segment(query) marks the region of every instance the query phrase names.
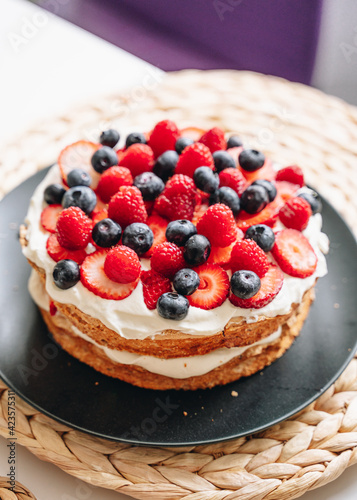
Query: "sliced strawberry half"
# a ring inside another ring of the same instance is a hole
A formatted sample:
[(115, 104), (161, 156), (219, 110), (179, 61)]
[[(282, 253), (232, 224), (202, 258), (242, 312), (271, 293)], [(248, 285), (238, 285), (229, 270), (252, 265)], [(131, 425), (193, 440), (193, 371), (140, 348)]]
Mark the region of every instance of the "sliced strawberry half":
[(199, 139), (205, 132), (203, 129), (195, 127), (187, 127), (185, 128), (180, 130), (180, 137), (190, 138), (191, 139), (195, 141), (198, 141)]
[(258, 224), (264, 224), (273, 227), (278, 217), (279, 209), (284, 203), (281, 198), (277, 196), (274, 201), (270, 203), (260, 212), (256, 214), (249, 214), (245, 211), (241, 210), (236, 220), (238, 228), (239, 228), (245, 232), (250, 226)]
[(236, 146), (238, 147), (229, 148), (227, 149), (227, 153), (229, 153), (232, 157), (234, 160), (237, 167), (238, 167), (239, 163), (238, 161), (238, 157), (240, 153), (243, 149), (243, 146)]
[(297, 190), (301, 187), (300, 186), (287, 181), (276, 181), (275, 183), (277, 191), (280, 197), (282, 198), (283, 202), (285, 202), (290, 198), (296, 195)]
[(299, 231), (295, 229), (285, 229), (275, 234), (275, 242), (272, 253), (276, 261), (282, 270), (287, 274), (294, 277), (305, 278), (312, 275), (316, 269), (317, 263), (317, 257), (312, 247), (306, 237)]
[(113, 281), (108, 278), (104, 271), (104, 263), (108, 252), (105, 250), (99, 250), (87, 256), (85, 260), (83, 261), (80, 272), (82, 284), (89, 290), (96, 295), (109, 300), (122, 300), (130, 295), (137, 286), (139, 279), (127, 284), (118, 283)]
[(222, 305), (228, 296), (230, 285), (229, 278), (226, 271), (219, 266), (214, 264), (205, 264), (194, 269), (200, 277), (200, 284), (197, 290), (193, 294), (188, 296), (187, 298), (192, 306), (207, 310), (213, 309)]
[(271, 181), (275, 180), (276, 174), (275, 170), (274, 170), (272, 162), (270, 159), (266, 159), (264, 164), (263, 167), (253, 172), (249, 172), (244, 170), (245, 169), (240, 169), (248, 182), (251, 183), (259, 179), (263, 179)]
[(64, 259), (68, 259), (73, 260), (79, 264), (81, 264), (87, 256), (87, 254), (84, 249), (78, 250), (70, 250), (66, 249), (59, 244), (56, 234), (51, 234), (48, 239), (46, 243), (46, 248), (49, 255), (53, 260), (57, 262)]
[(93, 223), (93, 226), (100, 221), (106, 218), (108, 218), (108, 210), (105, 208), (101, 209), (94, 209), (91, 215)]
[(66, 183), (68, 173), (74, 169), (78, 168), (86, 171), (92, 178), (91, 188), (95, 189), (97, 186), (101, 175), (94, 170), (91, 163), (91, 159), (93, 155), (102, 145), (87, 141), (78, 141), (68, 146), (62, 150), (58, 158), (58, 163), (61, 173), (63, 181)]
[(42, 227), (47, 231), (51, 232), (49, 233), (54, 233), (56, 229), (56, 225), (59, 214), (61, 213), (63, 209), (62, 205), (58, 204), (54, 204), (46, 207), (43, 210), (40, 218)]
[(192, 219), (192, 223), (196, 225), (200, 219), (207, 210), (208, 209), (208, 205), (206, 204), (199, 204), (201, 205), (196, 205)]
[(154, 236), (154, 241), (152, 246), (146, 254), (141, 257), (145, 258), (151, 258), (154, 248), (165, 241), (167, 240), (165, 235), (167, 226), (169, 221), (158, 215), (152, 215), (148, 217), (146, 224), (151, 228)]
[(211, 246), (211, 251), (207, 263), (216, 264), (225, 268), (229, 268), (231, 257), (232, 250), (235, 245), (237, 241), (243, 239), (244, 235), (243, 231), (241, 231), (237, 226), (237, 236), (235, 240), (231, 245), (224, 247)]

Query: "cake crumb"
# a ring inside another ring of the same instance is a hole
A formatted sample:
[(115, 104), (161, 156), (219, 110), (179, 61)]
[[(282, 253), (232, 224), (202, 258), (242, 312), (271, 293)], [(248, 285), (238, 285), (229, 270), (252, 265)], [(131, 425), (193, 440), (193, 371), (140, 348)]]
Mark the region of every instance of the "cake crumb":
[(96, 383), (95, 381), (95, 386), (98, 386), (99, 384), (98, 380)]
[(238, 397), (238, 392), (233, 390), (232, 392), (231, 390), (231, 396), (234, 397)]
[(188, 414), (186, 411), (183, 411), (183, 415), (186, 417)]
[(336, 309), (339, 309), (340, 305), (339, 303), (335, 303), (333, 307)]

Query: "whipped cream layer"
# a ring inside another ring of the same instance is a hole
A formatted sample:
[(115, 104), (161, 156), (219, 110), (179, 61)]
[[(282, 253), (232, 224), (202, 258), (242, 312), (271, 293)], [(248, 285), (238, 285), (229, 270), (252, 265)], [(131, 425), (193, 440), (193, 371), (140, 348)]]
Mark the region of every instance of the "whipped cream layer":
[[(46, 292), (54, 301), (74, 305), (84, 313), (99, 320), (107, 327), (125, 338), (132, 339), (143, 339), (157, 335), (168, 329), (175, 329), (190, 335), (205, 335), (209, 336), (221, 331), (231, 318), (243, 318), (249, 323), (254, 322), (263, 317), (268, 318), (286, 314), (290, 311), (293, 303), (300, 303), (305, 292), (314, 285), (316, 279), (327, 274), (326, 260), (323, 253), (328, 251), (328, 237), (321, 232), (322, 218), (320, 214), (312, 216), (307, 227), (303, 232), (314, 249), (317, 256), (318, 261), (316, 270), (312, 276), (302, 279), (284, 275), (284, 283), (278, 295), (265, 307), (258, 309), (246, 309), (235, 307), (228, 299), (219, 307), (208, 311), (191, 306), (186, 317), (180, 321), (166, 320), (159, 316), (156, 310), (149, 310), (144, 303), (141, 281), (129, 297), (119, 301), (104, 299), (92, 293), (79, 282), (73, 287), (67, 290), (61, 290), (53, 282), (52, 274), (55, 263), (46, 251), (46, 242), (49, 235), (41, 226), (40, 219), (41, 213), (46, 204), (43, 198), (44, 189), (50, 184), (62, 182), (58, 166), (54, 165), (49, 171), (45, 178), (38, 186), (33, 195), (25, 221), (28, 229), (27, 234), (28, 245), (22, 250), (25, 256), (46, 272)], [(150, 267), (150, 261), (142, 260), (142, 267), (146, 269)], [(88, 253), (93, 252), (93, 248), (90, 244), (87, 249)], [(269, 253), (267, 258), (274, 261)]]

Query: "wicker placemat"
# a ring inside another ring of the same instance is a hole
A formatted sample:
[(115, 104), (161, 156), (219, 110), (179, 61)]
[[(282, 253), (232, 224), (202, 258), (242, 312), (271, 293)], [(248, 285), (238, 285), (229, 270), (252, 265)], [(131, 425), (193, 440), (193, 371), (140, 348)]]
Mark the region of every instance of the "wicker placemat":
[(32, 494), (29, 489), (17, 481), (13, 488), (9, 485), (8, 478), (0, 476), (0, 500), (36, 500), (36, 497)]
[[(329, 198), (353, 228), (357, 211), (357, 180), (355, 163), (357, 155), (357, 110), (344, 102), (302, 85), (289, 83), (281, 79), (245, 72), (223, 71), (186, 71), (166, 76), (159, 82), (148, 73), (141, 84), (122, 96), (110, 96), (72, 111), (64, 116), (45, 121), (28, 131), (0, 152), (1, 195), (41, 168), (53, 162), (61, 148), (71, 141), (81, 138), (96, 139), (101, 129), (112, 126), (126, 133), (139, 130), (149, 130), (153, 124), (164, 117), (170, 117), (182, 127), (192, 125), (206, 127), (220, 125), (229, 132), (238, 132), (246, 143), (264, 151), (283, 164), (299, 163), (303, 168), (308, 182)], [(16, 427), (17, 441), (41, 459), (53, 463), (68, 473), (91, 484), (119, 491), (138, 499), (233, 500), (286, 499), (295, 498), (336, 478), (349, 466), (357, 462), (357, 361), (356, 357), (334, 385), (315, 402), (298, 415), (258, 435), (213, 445), (184, 448), (145, 448), (116, 443), (91, 437), (53, 421), (17, 398)], [(0, 435), (8, 438), (7, 417), (7, 388), (0, 381)]]

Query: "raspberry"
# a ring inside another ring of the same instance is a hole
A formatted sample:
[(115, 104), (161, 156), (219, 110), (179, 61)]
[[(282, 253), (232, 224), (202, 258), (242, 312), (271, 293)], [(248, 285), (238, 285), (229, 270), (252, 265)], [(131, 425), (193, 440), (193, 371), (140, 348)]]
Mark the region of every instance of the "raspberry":
[(143, 286), (143, 291), (144, 301), (148, 309), (155, 309), (157, 302), (159, 298), (163, 293), (167, 293), (172, 291), (171, 283), (169, 279), (161, 275), (152, 269), (148, 271), (143, 271), (141, 275), (141, 279)]
[(286, 201), (285, 205), (282, 206), (279, 212), (279, 217), (281, 221), (287, 228), (292, 228), (301, 231), (305, 229), (312, 214), (311, 206), (305, 199), (298, 197), (292, 197)]
[(202, 135), (198, 142), (202, 143), (210, 149), (211, 153), (213, 153), (218, 150), (226, 150), (226, 142), (223, 130), (218, 127), (214, 127), (206, 132)]
[(113, 281), (124, 284), (131, 283), (139, 278), (141, 271), (141, 267), (139, 259), (135, 251), (130, 248), (123, 245), (119, 245), (109, 250), (104, 262), (104, 273)]
[(113, 166), (107, 170), (102, 174), (96, 190), (96, 194), (100, 197), (103, 202), (108, 203), (113, 195), (119, 191), (120, 186), (129, 186), (133, 184), (133, 179), (130, 171), (128, 168), (119, 166)]
[(179, 130), (174, 122), (169, 120), (163, 120), (156, 124), (150, 135), (148, 142), (154, 153), (155, 157), (159, 156), (164, 152), (168, 150), (174, 150), (176, 141), (179, 137), (180, 133)]
[(292, 165), (281, 169), (277, 172), (276, 176), (276, 180), (279, 181), (287, 181), (291, 183), (296, 184), (302, 187), (305, 185), (303, 172), (301, 168), (300, 167), (296, 165)]
[(168, 242), (163, 242), (155, 247), (152, 256), (151, 261), (151, 265), (152, 269), (159, 273), (168, 278), (172, 278), (179, 270), (187, 266), (184, 259), (183, 254), (183, 250), (176, 245), (172, 243)]
[(190, 145), (185, 148), (180, 156), (177, 164), (175, 170), (175, 174), (183, 174), (193, 178), (193, 175), (196, 169), (201, 166), (207, 166), (213, 170), (214, 170), (214, 163), (212, 155), (208, 147), (203, 144), (199, 143), (195, 143)]
[(145, 223), (147, 219), (147, 214), (144, 202), (140, 190), (134, 186), (122, 186), (116, 194), (111, 199), (108, 206), (108, 216), (116, 222), (117, 222), (124, 228), (130, 224), (136, 222), (141, 222)]
[(247, 183), (245, 178), (240, 170), (235, 168), (228, 168), (220, 172), (219, 175), (220, 183), (220, 187), (224, 186), (229, 187), (235, 191), (240, 197), (246, 187)]
[(266, 273), (270, 264), (265, 253), (257, 244), (254, 240), (239, 240), (232, 249), (230, 265), (233, 273), (239, 270), (249, 270), (255, 272), (261, 279)]
[(305, 278), (313, 274), (317, 265), (317, 257), (312, 247), (306, 237), (300, 232), (294, 229), (286, 229), (277, 233), (275, 237), (275, 243), (272, 249), (272, 253), (276, 261), (282, 270), (282, 271), (291, 276), (299, 278)]
[(148, 171), (152, 171), (153, 166), (154, 162), (154, 154), (152, 150), (148, 145), (139, 143), (135, 143), (128, 148), (123, 154), (120, 160), (120, 165), (129, 169), (133, 177), (133, 178), (142, 173)]
[(197, 223), (197, 230), (199, 234), (202, 234), (207, 237), (212, 245), (221, 247), (225, 247), (231, 244), (235, 240), (237, 232), (236, 229), (236, 225), (233, 214), (230, 208), (223, 204), (215, 204), (210, 206)]
[(56, 234), (59, 244), (66, 249), (76, 250), (85, 248), (90, 241), (92, 228), (92, 222), (79, 207), (70, 207), (63, 210), (58, 217), (56, 227)]
[(184, 219), (192, 220), (194, 211), (198, 198), (196, 189), (193, 180), (187, 176), (181, 174), (179, 175), (176, 174), (168, 181), (164, 190), (156, 200), (154, 208), (159, 214), (171, 220)]

